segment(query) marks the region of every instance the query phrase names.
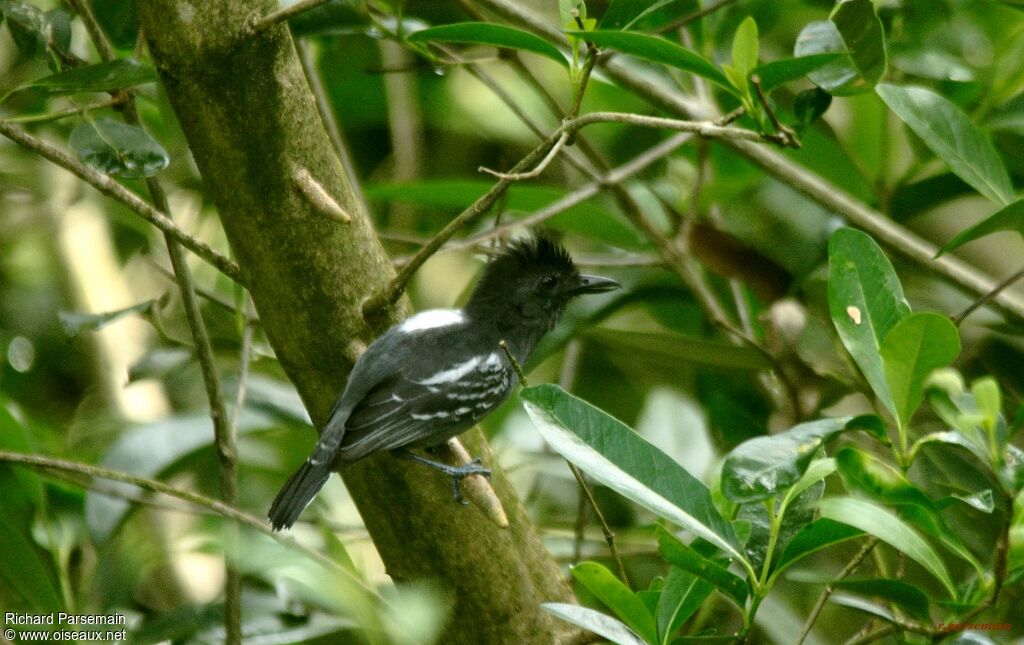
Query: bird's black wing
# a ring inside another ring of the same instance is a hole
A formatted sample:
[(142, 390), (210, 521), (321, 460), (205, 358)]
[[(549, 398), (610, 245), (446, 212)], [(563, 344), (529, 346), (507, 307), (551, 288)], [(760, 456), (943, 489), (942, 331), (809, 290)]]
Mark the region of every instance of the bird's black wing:
[(367, 394), (348, 417), (345, 435), (340, 448), (340, 456), (345, 461), (354, 461), (375, 451), (435, 445), (470, 427), (502, 402), (511, 388), (513, 376), (502, 355), (494, 353), (472, 358), (421, 378), (400, 375), (382, 382)]

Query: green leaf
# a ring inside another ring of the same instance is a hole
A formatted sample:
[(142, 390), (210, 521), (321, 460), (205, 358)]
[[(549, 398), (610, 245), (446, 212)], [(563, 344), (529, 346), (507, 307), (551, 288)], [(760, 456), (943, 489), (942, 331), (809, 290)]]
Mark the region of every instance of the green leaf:
[(875, 536), (920, 564), (940, 581), (948, 592), (951, 598), (956, 598), (955, 587), (944, 564), (929, 544), (906, 523), (889, 510), (870, 502), (850, 497), (834, 497), (822, 500), (818, 506), (822, 517), (853, 526)]
[(904, 427), (923, 401), (925, 380), (934, 370), (949, 365), (960, 352), (960, 341), (956, 326), (946, 317), (932, 312), (912, 313), (891, 329), (882, 342), (880, 353), (884, 366), (888, 391), (891, 395), (895, 413)]
[(695, 613), (714, 590), (714, 586), (707, 581), (677, 567), (671, 566), (667, 575), (658, 601), (657, 612), (657, 621), (660, 645), (668, 645), (674, 635), (690, 617)]
[(800, 128), (806, 128), (819, 119), (828, 109), (832, 102), (832, 96), (821, 88), (816, 87), (802, 92), (795, 97), (793, 105), (794, 114)]
[(147, 83), (154, 82), (158, 79), (155, 69), (131, 59), (117, 59), (111, 61), (75, 68), (33, 81), (23, 86), (39, 88), (51, 94), (71, 94), (87, 92), (106, 92)]
[(979, 192), (1000, 205), (1008, 205), (1015, 200), (1015, 194), (1004, 164), (989, 139), (962, 110), (945, 98), (931, 90), (919, 87), (902, 87), (883, 83), (876, 88), (877, 93), (895, 114), (943, 161), (948, 165), (953, 172)]
[(953, 250), (969, 242), (997, 232), (1008, 231), (1015, 231), (1024, 237), (1024, 200), (1018, 200), (1004, 207), (983, 220), (961, 232), (939, 250), (936, 257)]
[(654, 2), (650, 0), (613, 0), (599, 22), (599, 28), (607, 30), (632, 28), (644, 18), (679, 0), (658, 0)]
[(558, 603), (543, 603), (540, 607), (561, 619), (597, 634), (617, 645), (646, 645), (644, 641), (624, 624), (616, 619), (591, 609), (572, 604)]
[(96, 331), (111, 323), (131, 314), (148, 314), (156, 303), (156, 300), (148, 300), (122, 309), (96, 314), (90, 314), (64, 311), (58, 312), (58, 318), (64, 332), (68, 337), (73, 338), (87, 331)]
[(843, 0), (835, 8), (829, 21), (818, 21), (807, 24), (797, 37), (794, 52), (797, 57), (828, 53), (841, 55), (840, 59), (808, 74), (816, 85), (834, 95), (841, 96), (861, 93), (871, 90), (884, 75), (886, 68), (886, 55), (883, 28), (870, 0)]
[(546, 441), (565, 458), (602, 483), (658, 515), (686, 528), (720, 548), (733, 557), (743, 561), (739, 545), (731, 526), (717, 513), (707, 488), (664, 453), (643, 439), (623, 423), (554, 385), (542, 385), (524, 389), (521, 394), (528, 414)]
[(83, 122), (73, 130), (69, 140), (70, 145), (80, 159), (89, 166), (104, 173), (130, 178), (152, 176), (169, 164), (169, 157), (163, 148), (144, 131), (140, 128), (122, 123), (106, 117), (102, 117), (91, 121)]
[(17, 48), (27, 57), (37, 56), (49, 49), (61, 53), (68, 52), (71, 42), (70, 14), (60, 8), (45, 12), (31, 4), (22, 2), (3, 2), (0, 6), (0, 10), (7, 19), (8, 29)]
[(736, 95), (736, 91), (724, 73), (712, 62), (692, 51), (663, 38), (639, 33), (616, 31), (599, 31), (589, 32), (569, 32), (573, 35), (585, 37), (599, 47), (611, 49), (689, 72), (707, 79)]
[[(769, 62), (756, 67), (750, 72), (751, 76), (756, 75), (760, 80), (762, 88), (767, 92), (789, 82), (800, 79), (821, 68), (842, 59), (842, 54), (836, 53), (820, 53)], [(826, 96), (832, 97), (826, 93)]]
[(583, 335), (588, 339), (596, 342), (610, 350), (642, 358), (645, 364), (675, 369), (682, 365), (691, 365), (718, 370), (759, 371), (770, 368), (770, 364), (762, 352), (751, 348), (673, 333), (630, 331), (615, 329), (593, 328), (584, 331)]
[(848, 490), (860, 490), (877, 500), (895, 507), (900, 517), (941, 542), (952, 552), (973, 566), (978, 573), (982, 575), (982, 567), (960, 538), (943, 520), (932, 500), (921, 490), (912, 484), (901, 472), (874, 456), (852, 447), (844, 447), (836, 453), (835, 459)]
[(711, 583), (733, 601), (743, 611), (748, 594), (747, 585), (743, 580), (724, 567), (703, 556), (659, 525), (657, 533), (659, 548), (662, 555), (668, 562)]
[(817, 551), (828, 547), (863, 535), (863, 531), (855, 527), (826, 518), (822, 518), (812, 522), (801, 529), (789, 542), (784, 549), (772, 574), (773, 578), (800, 559)]
[(888, 578), (886, 579), (849, 579), (829, 582), (832, 586), (858, 594), (871, 597), (895, 604), (899, 606), (916, 619), (924, 624), (930, 624), (929, 600), (926, 594), (919, 587), (901, 580)]
[(880, 351), (883, 340), (898, 323), (910, 314), (910, 308), (904, 296), (900, 282), (891, 264), (878, 246), (868, 235), (853, 229), (840, 229), (834, 233), (829, 243), (829, 266), (828, 295), (830, 315), (842, 342), (863, 373), (869, 385), (886, 407), (896, 415), (896, 409), (889, 391)]
[(497, 24), (478, 22), (466, 22), (438, 26), (415, 32), (407, 38), (408, 42), (416, 43), (423, 42), (447, 42), (486, 45), (532, 52), (555, 61), (567, 68), (569, 64), (561, 51), (547, 41), (529, 32), (515, 28)]
[(731, 501), (738, 503), (749, 503), (772, 497), (796, 483), (804, 473), (819, 447), (830, 441), (842, 431), (857, 429), (874, 431), (877, 424), (865, 417), (844, 417), (823, 419), (798, 425), (785, 432), (768, 436), (756, 437), (742, 443), (728, 454), (723, 465), (721, 486), (724, 495)]
[(753, 17), (749, 16), (740, 23), (735, 33), (732, 45), (732, 66), (741, 72), (743, 76), (747, 76), (757, 65), (759, 53), (759, 37), (757, 25)]
[[(43, 552), (31, 541), (32, 527), (40, 510), (45, 507), (44, 488), (36, 472), (24, 467), (0, 462), (0, 499), (4, 500), (3, 510), (0, 514), (0, 585), (11, 593), (4, 595), (5, 600), (20, 600), (37, 612), (46, 613), (62, 608), (59, 591), (52, 573), (52, 567)], [(30, 454), (35, 452), (27, 430), (8, 410), (0, 398), (0, 449)]]
[(657, 630), (654, 617), (642, 601), (631, 590), (603, 565), (595, 562), (583, 562), (571, 568), (572, 576), (585, 587), (606, 606), (610, 609), (629, 627), (647, 642), (652, 643), (657, 642)]

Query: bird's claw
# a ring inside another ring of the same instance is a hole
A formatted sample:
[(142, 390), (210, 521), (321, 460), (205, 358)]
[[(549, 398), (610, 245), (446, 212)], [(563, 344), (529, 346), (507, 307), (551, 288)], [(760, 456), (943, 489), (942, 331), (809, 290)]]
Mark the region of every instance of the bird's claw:
[(478, 456), (468, 463), (453, 469), (451, 473), (453, 488), (453, 500), (463, 505), (469, 504), (463, 497), (461, 489), (461, 480), (469, 476), (476, 475), (480, 475), (491, 481), (492, 471), (482, 465), (482, 460)]

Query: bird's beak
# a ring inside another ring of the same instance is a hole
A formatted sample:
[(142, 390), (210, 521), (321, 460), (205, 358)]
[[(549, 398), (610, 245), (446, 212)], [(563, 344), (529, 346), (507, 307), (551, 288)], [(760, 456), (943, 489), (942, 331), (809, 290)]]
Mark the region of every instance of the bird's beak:
[(620, 284), (612, 279), (599, 276), (580, 274), (578, 284), (572, 291), (572, 295), (579, 295), (605, 292), (620, 288)]

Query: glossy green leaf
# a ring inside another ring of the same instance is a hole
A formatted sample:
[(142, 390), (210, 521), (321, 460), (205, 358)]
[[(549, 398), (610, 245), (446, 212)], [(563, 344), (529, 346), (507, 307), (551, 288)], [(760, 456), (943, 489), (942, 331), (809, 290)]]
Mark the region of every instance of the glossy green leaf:
[(825, 518), (814, 521), (804, 527), (792, 538), (784, 549), (776, 565), (772, 577), (776, 576), (800, 559), (815, 552), (833, 545), (838, 544), (863, 535), (863, 531), (855, 527)]
[(92, 168), (105, 173), (129, 178), (152, 176), (169, 164), (169, 158), (165, 150), (141, 128), (125, 124), (106, 117), (101, 117), (94, 120), (83, 122), (73, 130), (68, 143), (79, 158)]
[(799, 93), (794, 99), (793, 108), (798, 128), (805, 129), (819, 119), (828, 109), (832, 102), (832, 95), (820, 88), (816, 87)]
[(657, 629), (654, 617), (642, 601), (629, 588), (604, 566), (595, 562), (583, 562), (571, 568), (572, 576), (606, 606), (614, 612), (619, 619), (648, 643), (654, 643), (657, 639)]
[(749, 16), (740, 23), (735, 33), (732, 45), (732, 66), (738, 70), (746, 77), (749, 73), (756, 68), (759, 55), (759, 37), (757, 25), (753, 17)]
[(425, 42), (452, 42), (456, 43), (486, 45), (532, 52), (555, 61), (567, 68), (569, 64), (561, 51), (547, 41), (532, 33), (519, 29), (499, 24), (480, 22), (466, 22), (438, 26), (415, 32), (407, 38), (408, 42), (416, 43)]
[(872, 89), (884, 75), (886, 68), (886, 54), (883, 28), (870, 0), (844, 0), (835, 7), (829, 20), (809, 23), (798, 35), (793, 53), (798, 57), (829, 53), (842, 55), (840, 59), (809, 73), (810, 79), (817, 85), (831, 94), (839, 96), (861, 93)]
[(572, 604), (558, 603), (543, 603), (540, 607), (559, 618), (599, 635), (617, 645), (646, 645), (644, 641), (624, 624), (616, 619), (591, 609)]
[(30, 82), (22, 87), (33, 87), (41, 89), (51, 94), (71, 94), (87, 92), (106, 92), (157, 81), (158, 79), (155, 69), (132, 59), (117, 59), (111, 61), (75, 68)]
[(662, 555), (669, 563), (708, 581), (736, 603), (741, 610), (745, 607), (748, 591), (746, 583), (726, 568), (711, 560), (706, 558), (663, 528), (658, 526), (658, 539), (659, 549)]
[(731, 556), (743, 560), (739, 545), (731, 526), (717, 513), (707, 488), (664, 453), (640, 437), (629, 427), (586, 402), (571, 395), (555, 385), (543, 385), (524, 389), (521, 395), (530, 418), (551, 447), (595, 479), (658, 515), (687, 529), (722, 549)]
[(882, 341), (896, 325), (910, 314), (910, 308), (904, 296), (901, 284), (891, 264), (877, 244), (867, 235), (857, 230), (844, 228), (835, 232), (829, 242), (829, 266), (828, 295), (830, 315), (842, 342), (861, 370), (875, 394), (895, 416), (896, 410), (888, 385), (881, 355)]
[(904, 426), (923, 401), (925, 381), (934, 370), (949, 365), (960, 352), (960, 340), (956, 327), (947, 317), (931, 312), (913, 313), (895, 325), (884, 338), (880, 350), (886, 377), (887, 388), (892, 400), (895, 413)]
[(70, 15), (62, 9), (56, 9), (45, 12), (32, 4), (26, 2), (6, 1), (0, 4), (0, 9), (7, 20), (8, 29), (17, 48), (28, 58), (40, 55), (49, 49), (61, 52), (68, 52), (71, 42), (71, 34)]
[(774, 496), (797, 482), (804, 473), (819, 447), (830, 441), (841, 432), (848, 430), (864, 429), (873, 431), (874, 423), (865, 421), (866, 417), (845, 417), (824, 419), (798, 425), (788, 431), (774, 435), (757, 437), (741, 444), (727, 455), (722, 470), (722, 491), (729, 500), (738, 503), (754, 502)]
[(113, 311), (96, 314), (90, 314), (62, 311), (58, 313), (58, 319), (65, 334), (69, 337), (73, 338), (87, 331), (96, 331), (111, 323), (131, 314), (148, 314), (156, 302), (155, 300), (148, 300), (132, 306)]
[(912, 528), (888, 509), (871, 502), (850, 497), (833, 497), (822, 500), (819, 504), (819, 511), (823, 517), (850, 525), (872, 534), (918, 563), (938, 579), (948, 592), (951, 598), (956, 598), (955, 587), (943, 562), (928, 543)]
[(766, 92), (776, 88), (786, 83), (800, 79), (817, 70), (842, 58), (843, 54), (835, 53), (820, 53), (769, 62), (756, 67), (750, 72), (751, 76), (756, 75), (759, 79), (762, 87)]
[(967, 243), (997, 232), (1015, 231), (1024, 237), (1024, 200), (1018, 200), (1006, 206), (974, 225), (966, 229), (957, 235), (940, 249), (937, 256), (958, 248)]
[(877, 93), (889, 107), (953, 172), (979, 192), (998, 204), (1009, 205), (1015, 200), (1015, 194), (1004, 164), (989, 139), (962, 110), (947, 99), (929, 89), (881, 84), (876, 89)]
[(722, 71), (713, 63), (695, 52), (681, 46), (661, 37), (638, 33), (617, 31), (595, 31), (593, 32), (572, 32), (573, 35), (584, 36), (599, 47), (618, 51), (689, 72), (710, 80), (728, 91), (737, 93)]
[(714, 590), (714, 586), (707, 581), (677, 567), (671, 566), (667, 575), (659, 597), (656, 615), (660, 645), (668, 645), (676, 633), (689, 618), (695, 613)]

